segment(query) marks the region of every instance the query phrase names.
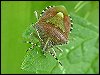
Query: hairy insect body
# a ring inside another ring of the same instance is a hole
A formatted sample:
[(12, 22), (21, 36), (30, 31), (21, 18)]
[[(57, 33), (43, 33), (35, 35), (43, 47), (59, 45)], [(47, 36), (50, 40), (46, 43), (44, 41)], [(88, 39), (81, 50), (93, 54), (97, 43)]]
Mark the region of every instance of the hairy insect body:
[(41, 39), (42, 39), (42, 47), (46, 45), (44, 45), (48, 39), (49, 38), (48, 44), (47, 47), (49, 46), (49, 48), (55, 45), (61, 45), (67, 43), (68, 39), (68, 35), (70, 31), (71, 23), (68, 15), (66, 9), (65, 11), (65, 7), (61, 6), (56, 6), (58, 7), (52, 7), (46, 10), (42, 15), (42, 18), (41, 16), (39, 20), (36, 24), (36, 27)]
[[(70, 15), (69, 17), (66, 9), (64, 6), (57, 6), (53, 7), (50, 7), (41, 13), (43, 14), (39, 15), (41, 16), (38, 21), (37, 21), (33, 27), (34, 30), (34, 27), (37, 32), (37, 34), (34, 33), (33, 35), (36, 35), (39, 40), (41, 44), (41, 46), (40, 46), (42, 49), (43, 53), (48, 52), (58, 61), (60, 65), (62, 65), (61, 63), (56, 56), (56, 52), (53, 50), (54, 51), (50, 51), (50, 47), (51, 48), (54, 46), (58, 45), (67, 44), (68, 40), (68, 36), (71, 30), (72, 30), (71, 25), (72, 27), (71, 23), (72, 25), (71, 20), (73, 19), (70, 19)], [(35, 45), (31, 44), (33, 45), (32, 47)], [(58, 47), (57, 49), (59, 49)]]

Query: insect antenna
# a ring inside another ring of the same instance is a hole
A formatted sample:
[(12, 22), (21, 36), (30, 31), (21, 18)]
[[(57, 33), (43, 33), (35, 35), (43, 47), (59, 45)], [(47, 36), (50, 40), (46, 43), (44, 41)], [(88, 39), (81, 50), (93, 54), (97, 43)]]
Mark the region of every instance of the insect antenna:
[(34, 11), (34, 13), (36, 17), (37, 21), (38, 21), (39, 18), (38, 15), (37, 11)]

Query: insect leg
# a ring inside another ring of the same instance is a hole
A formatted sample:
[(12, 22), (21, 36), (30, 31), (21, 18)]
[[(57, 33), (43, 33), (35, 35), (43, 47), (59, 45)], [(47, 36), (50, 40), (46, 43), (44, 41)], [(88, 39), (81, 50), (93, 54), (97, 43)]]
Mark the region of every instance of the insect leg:
[(37, 34), (36, 28), (34, 24), (30, 25), (32, 26), (34, 31), (30, 33), (30, 35), (31, 37), (29, 38), (33, 39), (33, 37), (37, 37), (35, 38), (39, 39), (39, 36)]
[(27, 49), (26, 53), (28, 50), (32, 50), (34, 46), (38, 45), (33, 43), (34, 42), (29, 41), (25, 41), (23, 42), (28, 43), (32, 45), (29, 49)]
[(50, 39), (51, 38), (48, 38), (43, 48), (43, 51), (45, 51), (47, 47), (48, 43)]
[(54, 49), (51, 50), (53, 50), (53, 54), (50, 50), (49, 52), (58, 62), (62, 67), (62, 64), (56, 56), (56, 51), (55, 53)]
[(43, 50), (43, 54), (44, 56), (48, 45), (48, 43), (50, 39), (49, 37), (44, 45)]
[(33, 49), (33, 46), (30, 46), (32, 47), (28, 48), (26, 52)]
[(60, 51), (63, 52), (63, 50), (56, 46), (54, 47), (56, 48)]
[(26, 41), (26, 43), (28, 43), (32, 45), (34, 45), (34, 43), (30, 41)]

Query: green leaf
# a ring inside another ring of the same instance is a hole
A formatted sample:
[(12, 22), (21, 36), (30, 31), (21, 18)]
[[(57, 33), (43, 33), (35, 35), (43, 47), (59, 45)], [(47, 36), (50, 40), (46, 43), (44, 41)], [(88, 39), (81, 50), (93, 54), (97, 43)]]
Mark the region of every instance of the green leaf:
[[(61, 53), (57, 52), (57, 54), (58, 59), (62, 62), (63, 66), (62, 68), (58, 63), (51, 55), (47, 53), (46, 56), (46, 58), (42, 53), (42, 51), (40, 47), (37, 47), (41, 44), (38, 44), (38, 46), (35, 46), (33, 50), (28, 51), (26, 55), (25, 56), (23, 63), (22, 61), (21, 69), (26, 70), (31, 72), (40, 73), (57, 74), (57, 73), (60, 74), (66, 73), (69, 74), (85, 74), (89, 73), (98, 74), (99, 72), (99, 51), (98, 46), (99, 42), (98, 37), (99, 37), (98, 33), (98, 29), (97, 25), (95, 25), (89, 22), (73, 13), (71, 13), (71, 16), (73, 20), (74, 26), (73, 24), (73, 29), (69, 37), (69, 43), (67, 44), (63, 44), (65, 45), (57, 46), (62, 50), (64, 51)], [(29, 33), (26, 30), (25, 34)], [(37, 42), (39, 40), (33, 40)], [(57, 51), (57, 49), (55, 49), (55, 47), (53, 48)], [(30, 35), (26, 35), (26, 37), (28, 36)]]

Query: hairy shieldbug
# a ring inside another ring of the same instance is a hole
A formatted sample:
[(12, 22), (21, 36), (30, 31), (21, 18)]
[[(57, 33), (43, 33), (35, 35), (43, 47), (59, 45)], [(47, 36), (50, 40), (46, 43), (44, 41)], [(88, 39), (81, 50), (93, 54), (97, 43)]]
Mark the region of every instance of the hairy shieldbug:
[[(72, 24), (74, 24), (70, 22), (73, 20), (69, 17), (71, 16), (68, 16), (68, 13), (65, 7), (63, 6), (49, 6), (48, 8), (47, 6), (45, 12), (44, 9), (40, 15), (40, 17), (37, 22), (33, 25), (33, 29), (36, 29), (36, 32), (33, 31), (30, 35), (31, 37), (31, 35), (35, 35), (39, 40), (41, 44), (41, 45), (40, 47), (42, 48), (44, 55), (47, 51), (48, 52), (60, 63), (61, 67), (62, 65), (61, 63), (56, 56), (56, 54), (54, 50), (53, 52), (48, 49), (52, 48), (54, 46), (58, 45), (67, 44), (68, 40), (68, 36), (70, 32), (72, 29)], [(28, 49), (32, 49), (35, 44), (31, 42), (26, 42), (32, 44), (32, 47)]]

